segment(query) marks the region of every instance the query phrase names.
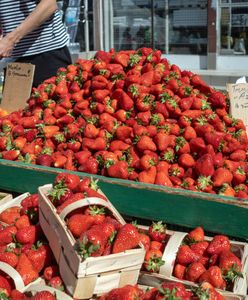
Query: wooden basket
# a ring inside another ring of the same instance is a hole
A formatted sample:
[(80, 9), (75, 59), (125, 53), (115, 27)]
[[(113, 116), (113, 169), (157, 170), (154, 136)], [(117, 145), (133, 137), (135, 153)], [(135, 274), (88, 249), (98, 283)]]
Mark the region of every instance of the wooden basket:
[(10, 277), (13, 281), (15, 288), (16, 289), (21, 292), (30, 292), (34, 295), (36, 292), (43, 291), (49, 291), (54, 294), (56, 295), (57, 299), (64, 300), (73, 300), (70, 296), (59, 290), (45, 285), (45, 283), (43, 279), (39, 278), (33, 282), (32, 281), (29, 285), (25, 285), (19, 273), (12, 267), (8, 264), (3, 262), (0, 262), (0, 270), (2, 271)]
[(140, 269), (144, 260), (145, 251), (142, 245), (137, 249), (133, 249), (120, 253), (97, 257), (90, 257), (81, 262), (81, 258), (75, 250), (75, 246), (76, 240), (66, 226), (64, 219), (70, 212), (78, 208), (93, 205), (100, 205), (108, 209), (112, 214), (121, 224), (125, 224), (124, 220), (110, 202), (94, 197), (86, 198), (75, 202), (69, 205), (59, 214), (56, 211), (56, 209), (46, 195), (52, 189), (52, 184), (39, 187), (40, 203), (40, 207), (39, 218), (41, 227), (49, 242), (50, 246), (59, 265), (61, 276), (68, 290), (75, 298), (84, 299), (107, 292), (112, 289), (123, 286), (127, 284), (136, 284)]
[[(188, 233), (184, 232), (174, 231), (166, 231), (167, 235), (169, 235), (169, 239), (165, 247), (163, 254), (162, 259), (165, 263), (160, 267), (158, 275), (159, 274), (165, 279), (175, 280), (182, 283), (193, 286), (198, 286), (192, 282), (185, 280), (180, 280), (173, 276), (173, 272), (176, 258), (178, 250), (183, 240), (187, 235)], [(240, 295), (246, 295), (247, 293), (248, 266), (248, 244), (246, 243), (234, 241), (230, 241), (231, 247), (232, 252), (236, 255), (241, 259), (242, 266), (242, 270), (243, 278), (239, 278), (235, 280), (233, 288), (232, 293)], [(205, 240), (210, 242), (213, 238), (205, 236)], [(143, 230), (148, 230), (148, 227), (144, 226), (138, 226)], [(152, 273), (156, 276), (158, 274)]]
[[(144, 290), (148, 289), (146, 288), (156, 287), (160, 287), (163, 282), (181, 282), (180, 280), (176, 279), (166, 278), (166, 277), (159, 274), (149, 274), (141, 272), (139, 279), (139, 283), (141, 284), (141, 288)], [(236, 295), (235, 294), (221, 291), (217, 291), (224, 297), (225, 300), (248, 300), (248, 296)], [(186, 288), (190, 288), (194, 286), (195, 285), (185, 284)]]

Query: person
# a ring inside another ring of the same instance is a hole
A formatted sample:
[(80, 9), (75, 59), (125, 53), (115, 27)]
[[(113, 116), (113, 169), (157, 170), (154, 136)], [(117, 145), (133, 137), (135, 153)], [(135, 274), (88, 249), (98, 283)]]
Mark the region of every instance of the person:
[(0, 65), (5, 58), (9, 61), (14, 61), (18, 62), (31, 63), (35, 65), (35, 71), (33, 85), (35, 88), (44, 80), (52, 76), (56, 75), (56, 72), (59, 67), (64, 67), (72, 63), (70, 53), (66, 45), (68, 42), (68, 35), (65, 27), (62, 21), (61, 16), (57, 8), (56, 0), (10, 0), (6, 1), (0, 0), (0, 25), (2, 32), (2, 36), (0, 40)]

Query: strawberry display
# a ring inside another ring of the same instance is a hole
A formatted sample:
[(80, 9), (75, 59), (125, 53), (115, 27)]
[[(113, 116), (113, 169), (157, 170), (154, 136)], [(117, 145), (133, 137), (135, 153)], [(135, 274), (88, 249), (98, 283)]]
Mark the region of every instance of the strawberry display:
[[(25, 108), (0, 118), (0, 158), (89, 173), (159, 185), (247, 199), (247, 156), (248, 140), (244, 124), (241, 120), (232, 118), (229, 114), (229, 100), (226, 94), (215, 90), (206, 84), (200, 76), (189, 71), (184, 71), (174, 64), (170, 64), (167, 59), (161, 57), (161, 51), (148, 48), (141, 48), (136, 51), (124, 51), (116, 52), (113, 48), (109, 52), (99, 51), (92, 60), (81, 59), (66, 68), (60, 68), (56, 75), (46, 80), (33, 90)], [(160, 164), (166, 162), (168, 166), (167, 170), (160, 168)], [(63, 181), (64, 189), (68, 188), (67, 183)], [(65, 189), (61, 198), (67, 197)]]
[(173, 275), (179, 279), (191, 281), (197, 283), (203, 283), (207, 282), (216, 288), (223, 289), (232, 290), (234, 280), (240, 277), (243, 277), (241, 260), (237, 253), (233, 252), (232, 249), (229, 238), (223, 235), (215, 235), (211, 241), (206, 241), (205, 238), (204, 230), (199, 226), (187, 234), (178, 250), (174, 267)]

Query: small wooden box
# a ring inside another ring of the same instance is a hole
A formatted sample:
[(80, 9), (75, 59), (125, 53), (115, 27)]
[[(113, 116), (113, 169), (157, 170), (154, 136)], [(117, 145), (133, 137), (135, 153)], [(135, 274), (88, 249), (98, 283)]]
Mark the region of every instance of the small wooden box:
[(125, 224), (124, 220), (109, 201), (106, 201), (99, 198), (86, 198), (75, 202), (64, 209), (59, 215), (50, 200), (46, 196), (48, 192), (52, 188), (51, 184), (39, 187), (40, 203), (40, 224), (49, 242), (50, 246), (59, 265), (61, 276), (68, 290), (75, 298), (82, 299), (86, 299), (95, 295), (99, 295), (107, 292), (114, 288), (121, 287), (127, 284), (136, 284), (138, 279), (140, 269), (144, 260), (145, 251), (142, 245), (138, 248), (115, 254), (111, 254), (107, 256), (94, 257), (90, 257), (82, 261), (80, 257), (75, 250), (75, 240), (65, 223), (64, 219), (67, 214), (77, 208), (94, 204), (104, 206), (109, 209), (112, 214), (121, 224)]

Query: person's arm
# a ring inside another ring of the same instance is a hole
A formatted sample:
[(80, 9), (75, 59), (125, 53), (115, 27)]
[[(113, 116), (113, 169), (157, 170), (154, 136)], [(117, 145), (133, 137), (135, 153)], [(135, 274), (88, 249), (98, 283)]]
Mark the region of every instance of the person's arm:
[(14, 47), (22, 38), (45, 22), (57, 9), (57, 5), (56, 0), (41, 0), (36, 7), (28, 17), (17, 27), (11, 32), (5, 36), (0, 40), (0, 57), (6, 57), (11, 56), (12, 51)]

